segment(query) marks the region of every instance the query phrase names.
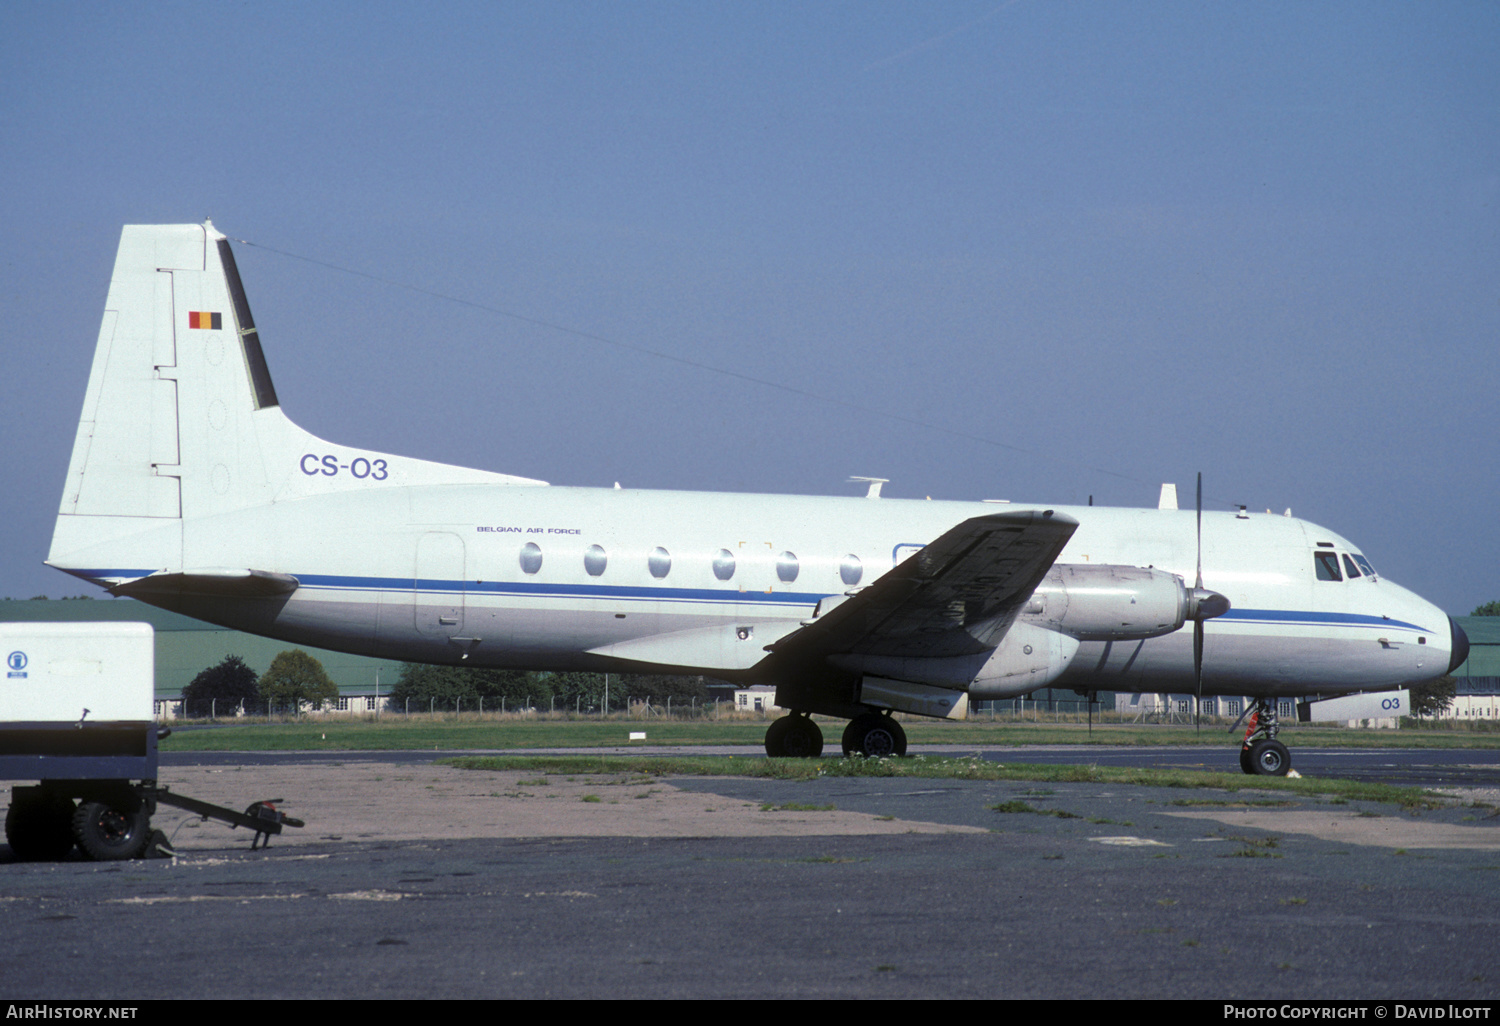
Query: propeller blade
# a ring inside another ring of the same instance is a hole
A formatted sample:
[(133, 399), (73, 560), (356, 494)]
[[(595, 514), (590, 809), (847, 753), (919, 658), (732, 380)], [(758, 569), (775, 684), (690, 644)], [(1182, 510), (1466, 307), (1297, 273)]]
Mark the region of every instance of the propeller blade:
[[(1194, 665), (1196, 700), (1195, 709), (1201, 710), (1204, 631), (1204, 622), (1200, 619), (1194, 622)], [(1201, 711), (1195, 715), (1195, 729), (1201, 733)]]
[(1203, 588), (1202, 571), (1202, 475), (1199, 471), (1197, 475), (1196, 500), (1197, 544), (1197, 562), (1195, 587), (1199, 589)]
[[(1194, 621), (1194, 669), (1196, 696), (1195, 701), (1195, 731), (1201, 732), (1202, 671), (1204, 632), (1203, 620), (1201, 616)], [(1196, 570), (1195, 594), (1203, 591), (1202, 564), (1202, 472), (1197, 472), (1196, 501), (1197, 563)]]

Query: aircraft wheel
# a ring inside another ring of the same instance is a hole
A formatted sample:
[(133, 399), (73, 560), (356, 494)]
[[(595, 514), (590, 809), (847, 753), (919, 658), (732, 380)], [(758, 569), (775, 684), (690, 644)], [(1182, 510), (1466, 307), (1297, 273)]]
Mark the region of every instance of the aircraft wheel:
[(821, 755), (823, 746), (823, 737), (820, 728), (808, 716), (794, 715), (785, 718), (787, 727), (782, 737), (782, 747), (786, 756), (797, 758), (812, 758)]
[(142, 855), (151, 837), (149, 814), (144, 805), (131, 812), (122, 812), (107, 803), (98, 801), (85, 801), (79, 805), (73, 816), (72, 823), (73, 834), (81, 850), (90, 858), (101, 861), (131, 859)]
[(6, 838), (16, 858), (27, 861), (59, 860), (67, 856), (74, 846), (72, 827), (74, 804), (71, 798), (34, 792), (17, 798), (14, 794), (4, 822)]
[(823, 747), (823, 737), (820, 728), (807, 715), (792, 713), (773, 722), (766, 732), (765, 743), (768, 756), (780, 758), (808, 758), (820, 755)]
[(785, 737), (790, 717), (782, 717), (772, 722), (767, 729), (765, 736), (765, 746), (768, 757), (776, 758), (787, 757), (785, 746)]
[(1255, 775), (1269, 775), (1284, 776), (1291, 767), (1290, 753), (1284, 744), (1274, 740), (1262, 740), (1254, 744), (1249, 750), (1249, 761), (1251, 765), (1251, 772)]
[(894, 719), (887, 715), (867, 713), (850, 722), (843, 735), (842, 745), (845, 756), (859, 754), (869, 757), (905, 756), (907, 747), (907, 740), (903, 729)]
[(1249, 746), (1242, 746), (1239, 750), (1239, 761), (1240, 767), (1243, 773), (1253, 775), (1255, 772), (1251, 759)]

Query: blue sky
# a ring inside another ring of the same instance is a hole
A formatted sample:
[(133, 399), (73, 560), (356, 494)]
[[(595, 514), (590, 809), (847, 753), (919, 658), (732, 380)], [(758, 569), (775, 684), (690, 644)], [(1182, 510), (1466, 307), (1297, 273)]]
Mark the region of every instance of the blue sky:
[[(1500, 595), (1495, 387), (1500, 370), (1500, 7), (1489, 3), (694, 3), (9, 3), (0, 8), (0, 463), (6, 483), (0, 595), (77, 594), (83, 586), (43, 565), (121, 224), (213, 221), (242, 244), (236, 251), (284, 410), (302, 426), (330, 440), (572, 484), (857, 495), (849, 474), (888, 477), (887, 496), (1154, 505), (1159, 484), (1205, 474), (1209, 508), (1287, 509), (1352, 538), (1383, 573), (1459, 614)], [(533, 323), (537, 320), (788, 387), (776, 389)], [(480, 304), (470, 307), (279, 254), (277, 250)]]

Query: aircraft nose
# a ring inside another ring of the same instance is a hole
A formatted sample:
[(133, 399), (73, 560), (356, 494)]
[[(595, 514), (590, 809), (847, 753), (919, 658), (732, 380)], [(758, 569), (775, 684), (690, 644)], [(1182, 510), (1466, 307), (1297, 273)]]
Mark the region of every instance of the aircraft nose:
[(1466, 634), (1454, 619), (1449, 616), (1451, 640), (1451, 658), (1447, 672), (1451, 674), (1466, 661), (1469, 653), (1470, 644)]

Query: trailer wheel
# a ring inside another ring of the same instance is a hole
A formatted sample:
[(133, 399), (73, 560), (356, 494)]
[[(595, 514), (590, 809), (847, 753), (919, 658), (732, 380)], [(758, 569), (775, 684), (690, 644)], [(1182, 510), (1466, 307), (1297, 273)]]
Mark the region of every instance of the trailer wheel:
[(101, 861), (131, 859), (141, 855), (150, 839), (149, 813), (144, 805), (131, 812), (123, 812), (104, 802), (86, 801), (79, 805), (72, 818), (72, 832), (81, 850), (90, 858)]
[(25, 795), (14, 794), (5, 819), (5, 834), (14, 856), (25, 861), (52, 861), (64, 859), (74, 847), (73, 825), (74, 802), (68, 797), (33, 792)]

